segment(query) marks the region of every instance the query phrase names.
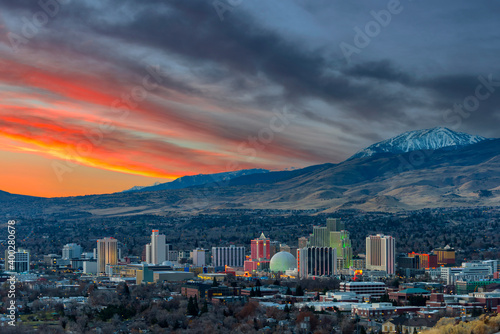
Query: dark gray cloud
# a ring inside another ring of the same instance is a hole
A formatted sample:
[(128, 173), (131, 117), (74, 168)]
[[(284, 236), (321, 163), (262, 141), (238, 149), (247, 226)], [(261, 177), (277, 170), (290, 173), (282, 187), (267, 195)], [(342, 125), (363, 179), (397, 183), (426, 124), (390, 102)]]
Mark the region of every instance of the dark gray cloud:
[[(316, 127), (324, 132), (357, 133), (369, 144), (376, 138), (383, 138), (409, 129), (446, 125), (443, 112), (475, 92), (479, 75), (493, 74), (498, 82), (500, 76), (493, 61), (500, 50), (495, 12), (499, 9), (498, 2), (482, 6), (465, 1), (447, 1), (430, 6), (415, 2), (402, 2), (404, 9), (351, 63), (346, 63), (340, 54), (338, 44), (343, 41), (352, 43), (355, 26), (363, 27), (372, 18), (369, 12), (386, 8), (387, 2), (363, 4), (358, 2), (337, 4), (326, 1), (290, 1), (291, 12), (272, 13), (272, 5), (258, 1), (234, 7), (221, 22), (211, 0), (175, 0), (170, 1), (137, 1), (85, 2), (73, 1), (61, 7), (61, 13), (39, 37), (33, 40), (33, 47), (43, 48), (47, 41), (65, 45), (85, 56), (108, 62), (132, 76), (140, 77), (144, 70), (143, 60), (134, 53), (134, 47), (145, 49), (143, 57), (149, 60), (169, 59), (171, 63), (178, 63), (198, 79), (196, 83), (167, 72), (164, 87), (184, 94), (211, 99), (220, 106), (250, 107), (270, 109), (274, 106), (292, 104), (309, 123), (308, 132)], [(491, 120), (498, 119), (499, 88), (475, 112), (462, 119), (461, 129), (500, 137), (496, 126)], [(41, 10), (36, 2), (24, 0), (4, 3), (0, 6), (8, 12), (23, 16)], [(254, 133), (256, 128), (228, 122), (215, 125), (226, 138), (236, 139), (242, 134)], [(211, 84), (228, 93), (219, 96), (198, 87), (195, 83)], [(295, 33), (301, 25), (310, 34), (310, 40)], [(75, 35), (90, 39), (90, 47), (84, 47)], [(313, 109), (309, 104), (311, 100), (320, 100), (323, 108)], [(313, 34), (317, 28), (331, 29), (331, 33)], [(344, 157), (350, 155), (351, 143), (344, 146)], [(323, 147), (323, 142), (313, 149), (317, 156)], [(267, 19), (274, 16), (282, 18), (280, 22), (271, 22)], [(238, 99), (249, 93), (255, 94), (252, 99)], [(110, 43), (108, 48), (102, 48), (104, 39)]]

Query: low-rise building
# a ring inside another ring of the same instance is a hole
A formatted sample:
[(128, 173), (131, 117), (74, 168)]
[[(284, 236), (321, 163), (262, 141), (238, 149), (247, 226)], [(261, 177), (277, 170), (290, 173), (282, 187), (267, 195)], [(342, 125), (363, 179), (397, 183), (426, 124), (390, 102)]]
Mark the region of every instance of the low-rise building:
[(410, 297), (417, 296), (425, 296), (429, 297), (431, 293), (427, 290), (419, 288), (410, 288), (408, 289), (407, 289), (395, 292), (390, 292), (389, 295), (390, 300), (392, 300), (396, 301), (401, 304), (406, 304)]
[(340, 282), (340, 291), (345, 292), (353, 292), (359, 295), (376, 298), (380, 298), (382, 296), (386, 293), (386, 287), (385, 283), (381, 282)]

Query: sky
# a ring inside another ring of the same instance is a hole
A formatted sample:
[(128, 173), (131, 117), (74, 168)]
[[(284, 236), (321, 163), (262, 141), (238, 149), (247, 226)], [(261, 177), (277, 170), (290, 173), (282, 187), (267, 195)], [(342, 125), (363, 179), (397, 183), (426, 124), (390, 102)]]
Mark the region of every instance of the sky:
[(286, 1), (244, 0), (99, 1), (95, 0), (21, 0), (0, 3), (0, 190), (20, 194), (49, 197), (110, 193), (172, 180), (180, 176), (223, 172), (251, 168), (280, 170), (330, 162), (339, 163), (363, 148), (406, 131), (443, 126), (457, 131), (494, 138), (500, 137), (500, 73), (498, 62), (500, 51), (500, 2), (475, 3), (471, 1), (369, 1), (293, 0)]

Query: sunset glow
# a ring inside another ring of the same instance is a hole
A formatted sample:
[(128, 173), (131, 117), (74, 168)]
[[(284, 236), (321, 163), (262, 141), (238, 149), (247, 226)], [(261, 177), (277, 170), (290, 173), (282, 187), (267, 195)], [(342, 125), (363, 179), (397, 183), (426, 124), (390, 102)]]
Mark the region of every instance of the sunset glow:
[[(440, 125), (453, 127), (442, 113), (459, 99), (474, 91), (478, 75), (490, 71), (483, 65), (493, 61), (492, 52), (484, 54), (484, 61), (473, 68), (463, 68), (453, 46), (441, 52), (436, 41), (435, 59), (444, 59), (453, 54), (454, 69), (421, 58), (412, 60), (410, 48), (392, 49), (386, 46), (402, 37), (388, 26), (373, 49), (353, 54), (353, 62), (345, 64), (340, 43), (352, 40), (352, 23), (345, 23), (345, 29), (332, 30), (329, 21), (337, 21), (337, 28), (344, 19), (331, 8), (325, 8), (335, 20), (310, 21), (307, 6), (299, 2), (291, 4), (281, 19), (269, 20), (265, 15), (277, 15), (279, 7), (263, 2), (257, 5), (242, 4), (223, 21), (208, 1), (138, 4), (125, 2), (116, 8), (94, 0), (58, 5), (56, 14), (47, 15), (47, 22), (31, 26), (34, 14), (45, 10), (37, 3), (12, 2), (3, 6), (0, 16), (0, 143), (2, 182), (0, 190), (14, 193), (49, 197), (117, 192), (135, 185), (143, 186), (175, 179), (181, 176), (222, 172), (251, 168), (277, 170), (341, 161), (371, 143), (408, 130)], [(481, 117), (471, 113), (466, 125), (459, 124), (460, 130), (494, 136), (495, 128), (485, 115), (495, 119), (495, 96), (481, 103)], [(497, 32), (477, 27), (488, 38)], [(301, 22), (297, 29), (282, 29), (282, 25), (295, 26), (294, 22)], [(204, 29), (203, 35), (192, 31), (198, 25)], [(432, 33), (424, 29), (422, 35)]]

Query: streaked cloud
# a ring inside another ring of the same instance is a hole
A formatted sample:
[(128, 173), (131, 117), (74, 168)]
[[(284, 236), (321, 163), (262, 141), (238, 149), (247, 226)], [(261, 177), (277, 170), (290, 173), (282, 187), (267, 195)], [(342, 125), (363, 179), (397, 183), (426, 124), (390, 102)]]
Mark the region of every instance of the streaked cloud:
[[(356, 26), (362, 27), (374, 17), (370, 13), (387, 7), (387, 2), (367, 3), (336, 3), (325, 1), (292, 1), (284, 5), (258, 0), (238, 5), (221, 21), (210, 1), (117, 1), (103, 2), (88, 0), (65, 2), (48, 10), (34, 1), (17, 1), (0, 4), (0, 69), (0, 140), (6, 152), (38, 156), (45, 164), (76, 162), (86, 167), (72, 170), (73, 175), (92, 181), (96, 174), (89, 173), (90, 168), (143, 177), (142, 185), (186, 175), (227, 171), (232, 169), (257, 167), (278, 169), (341, 161), (371, 143), (408, 130), (438, 126), (451, 126), (443, 117), (444, 112), (473, 92), (479, 76), (492, 74), (499, 82), (500, 74), (495, 64), (500, 45), (495, 13), (499, 5), (478, 6), (466, 1), (445, 1), (430, 7), (418, 2), (400, 2), (405, 9), (347, 64), (339, 47), (340, 42), (352, 42)], [(492, 137), (499, 136), (495, 121), (499, 116), (500, 93), (493, 95), (462, 123), (459, 130)], [(286, 108), (294, 118), (278, 131), (271, 130), (276, 114)], [(33, 33), (13, 50), (11, 36), (22, 36), (31, 28)], [(57, 191), (47, 190), (46, 195), (62, 194), (60, 179), (54, 173), (52, 183)], [(121, 184), (106, 184), (105, 188), (96, 187), (96, 193), (123, 190)], [(38, 12), (47, 13), (47, 22), (37, 27), (32, 17)], [(70, 194), (89, 193), (79, 185), (68, 184)], [(6, 187), (0, 189), (17, 192), (14, 186)], [(31, 166), (21, 165), (19, 170), (28, 170)]]

